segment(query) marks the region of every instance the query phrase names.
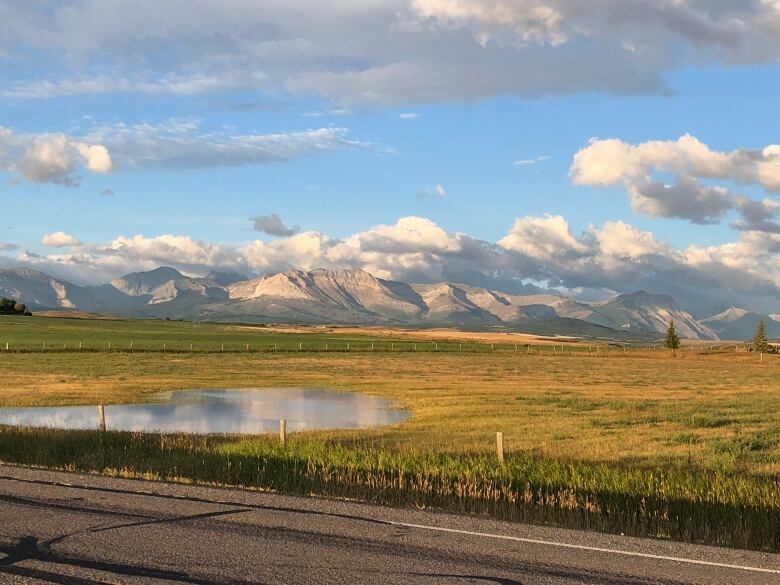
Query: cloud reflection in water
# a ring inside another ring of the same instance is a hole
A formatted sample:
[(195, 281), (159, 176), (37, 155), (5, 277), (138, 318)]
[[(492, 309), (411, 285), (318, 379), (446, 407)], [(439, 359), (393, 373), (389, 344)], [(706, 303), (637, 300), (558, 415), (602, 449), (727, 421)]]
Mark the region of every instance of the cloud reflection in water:
[[(263, 389), (175, 391), (162, 393), (154, 397), (160, 401), (144, 404), (108, 405), (104, 408), (108, 430), (204, 433), (233, 433), (252, 434), (278, 431), (279, 419), (286, 419), (288, 431), (323, 429), (373, 427), (402, 421), (410, 415), (407, 411), (393, 410), (391, 402), (379, 397), (355, 393), (331, 391), (320, 389), (284, 388)], [(0, 408), (0, 424), (68, 429), (95, 429), (98, 425), (98, 410), (96, 406), (69, 406), (59, 407)]]

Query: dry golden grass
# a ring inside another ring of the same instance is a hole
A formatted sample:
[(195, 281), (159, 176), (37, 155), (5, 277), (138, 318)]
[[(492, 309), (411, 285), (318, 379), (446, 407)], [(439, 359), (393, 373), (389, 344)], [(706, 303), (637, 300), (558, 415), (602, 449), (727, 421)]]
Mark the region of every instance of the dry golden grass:
[(676, 359), (660, 352), (638, 351), (608, 356), (505, 353), (280, 353), (276, 354), (42, 353), (0, 354), (0, 405), (86, 404), (140, 401), (159, 390), (212, 387), (226, 388), (288, 386), (324, 387), (381, 394), (414, 412), (409, 422), (379, 430), (318, 433), (329, 441), (368, 444), (395, 451), (428, 449), (445, 453), (485, 454), (492, 449), (495, 431), (503, 431), (509, 451), (557, 458), (592, 461), (620, 461), (642, 465), (689, 464), (717, 469), (742, 469), (757, 473), (780, 472), (780, 356), (766, 356), (762, 364), (751, 354), (705, 355), (681, 352)]
[[(391, 338), (397, 340), (453, 342), (476, 342), (483, 343), (548, 345), (577, 342), (579, 338), (566, 336), (558, 336), (554, 337), (515, 332), (467, 331), (447, 327), (419, 329), (398, 328), (375, 326), (268, 326), (266, 331), (293, 334), (302, 334), (314, 331), (330, 334), (343, 335), (356, 335), (381, 338)], [(234, 325), (235, 329), (246, 329), (248, 326)]]

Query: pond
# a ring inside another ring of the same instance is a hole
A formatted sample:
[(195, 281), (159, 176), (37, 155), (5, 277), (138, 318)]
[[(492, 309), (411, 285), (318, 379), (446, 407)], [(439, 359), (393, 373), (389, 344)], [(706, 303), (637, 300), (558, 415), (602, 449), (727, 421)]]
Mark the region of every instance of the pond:
[[(106, 429), (126, 431), (206, 433), (230, 433), (253, 434), (278, 431), (280, 418), (287, 420), (287, 430), (292, 432), (305, 430), (366, 428), (401, 422), (409, 416), (409, 411), (394, 409), (391, 402), (382, 398), (364, 394), (305, 388), (253, 388), (239, 390), (217, 389), (174, 391), (157, 394), (152, 397), (153, 402), (141, 404), (105, 405)], [(53, 407), (0, 408), (0, 425), (31, 426), (64, 429), (96, 429), (99, 425), (98, 406), (62, 406)]]

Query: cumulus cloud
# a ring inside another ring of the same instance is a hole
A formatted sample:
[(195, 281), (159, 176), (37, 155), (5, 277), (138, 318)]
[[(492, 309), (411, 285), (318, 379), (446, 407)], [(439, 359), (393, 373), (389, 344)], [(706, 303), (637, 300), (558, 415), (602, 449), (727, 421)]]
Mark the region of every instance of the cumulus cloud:
[(655, 238), (650, 232), (640, 230), (622, 221), (607, 221), (601, 229), (591, 227), (589, 234), (597, 243), (597, 248), (604, 257), (615, 258), (634, 259), (654, 255), (673, 255), (670, 247), (659, 242)]
[(312, 269), (319, 266), (331, 266), (326, 254), (334, 244), (334, 240), (323, 234), (311, 231), (296, 234), (287, 238), (265, 242), (257, 240), (238, 246), (236, 250), (237, 258), (241, 265), (252, 271), (261, 272), (266, 272), (286, 270), (294, 268), (307, 269)]
[[(253, 274), (296, 269), (361, 267), (378, 276), (410, 282), (463, 282), (509, 292), (523, 291), (527, 282), (542, 283), (565, 292), (573, 290), (585, 295), (592, 291), (628, 292), (639, 289), (671, 294), (689, 308), (704, 313), (729, 304), (742, 304), (761, 311), (775, 311), (780, 292), (780, 234), (754, 231), (743, 231), (738, 240), (715, 246), (678, 249), (652, 235), (621, 221), (592, 226), (579, 234), (573, 233), (566, 219), (556, 215), (519, 217), (504, 237), (493, 243), (458, 232), (450, 232), (425, 217), (403, 217), (393, 224), (380, 224), (340, 240), (312, 230), (268, 241), (255, 240), (237, 244), (222, 244), (197, 240), (184, 235), (120, 236), (107, 243), (84, 243), (67, 251), (36, 258), (31, 254), (20, 254), (15, 260), (77, 281), (103, 281), (128, 272), (169, 265), (191, 274), (204, 274), (216, 267)], [(0, 264), (9, 265), (9, 257), (0, 255)]]
[(469, 0), (413, 0), (412, 4), (419, 15), (435, 26), (454, 28), (464, 27), (471, 30), (481, 44), (485, 45), (492, 41), (513, 43), (523, 46), (531, 43), (548, 44), (554, 46), (562, 44), (568, 40), (564, 13), (565, 5), (557, 7), (551, 2), (546, 3), (533, 0), (517, 0), (506, 2), (494, 0), (473, 1)]
[(113, 170), (113, 162), (108, 150), (104, 145), (93, 141), (80, 141), (64, 134), (30, 134), (18, 133), (8, 128), (0, 127), (0, 170), (9, 172), (18, 179), (23, 178), (29, 181), (43, 183), (51, 182), (69, 186), (77, 186), (80, 180), (74, 174), (80, 166), (93, 173), (106, 174)]
[[(744, 220), (742, 224), (750, 229), (772, 228), (771, 218), (777, 214), (770, 199), (760, 203), (735, 194), (730, 187), (709, 184), (704, 181), (726, 181), (732, 184), (758, 185), (770, 193), (780, 193), (780, 146), (772, 145), (756, 150), (741, 149), (728, 152), (716, 151), (687, 133), (675, 141), (650, 141), (633, 145), (618, 139), (592, 139), (588, 145), (575, 154), (570, 170), (571, 179), (575, 184), (600, 187), (622, 185), (627, 189), (633, 210), (655, 217), (679, 218), (702, 224), (716, 223), (730, 210), (735, 209), (742, 213)], [(673, 176), (671, 183), (658, 179), (664, 176)]]
[(280, 217), (275, 213), (268, 215), (261, 215), (251, 218), (254, 230), (270, 235), (282, 237), (288, 237), (296, 234), (300, 232), (300, 227), (297, 225), (290, 227), (285, 226)]
[(780, 233), (780, 224), (776, 220), (780, 214), (780, 201), (778, 201), (766, 198), (760, 201), (753, 200), (745, 197), (736, 197), (736, 207), (742, 216), (742, 220), (735, 222), (732, 226), (743, 231), (757, 231), (773, 233)]
[(733, 205), (733, 197), (728, 189), (718, 186), (706, 186), (688, 177), (680, 176), (675, 184), (668, 184), (657, 181), (643, 181), (628, 186), (632, 207), (637, 212), (654, 217), (680, 218), (702, 225), (717, 223)]
[(406, 112), (399, 114), (399, 118), (403, 120), (411, 120), (415, 119), (419, 117), (419, 114), (415, 112)]
[(560, 258), (579, 256), (587, 252), (587, 247), (576, 239), (573, 235), (566, 220), (560, 215), (548, 215), (541, 217), (527, 217), (517, 219), (509, 233), (498, 242), (503, 248), (514, 251), (529, 257), (537, 259), (555, 261)]
[(81, 242), (73, 236), (62, 231), (58, 231), (53, 233), (44, 235), (41, 240), (41, 245), (48, 247), (73, 247), (81, 245)]
[(15, 244), (6, 242), (0, 242), (0, 252), (5, 252), (18, 250), (19, 246)]
[(188, 267), (199, 266), (221, 266), (232, 265), (234, 261), (229, 255), (229, 251), (223, 246), (196, 240), (188, 236), (164, 235), (151, 238), (147, 238), (140, 234), (132, 237), (119, 236), (103, 249), (95, 252), (100, 255), (113, 255), (129, 259)]
[[(386, 105), (420, 102), (480, 99), (497, 95), (533, 95), (587, 91), (630, 93), (665, 91), (664, 73), (689, 64), (746, 64), (772, 61), (780, 51), (780, 6), (772, 1), (711, 2), (704, 0), (595, 0), (586, 4), (576, 0), (376, 0), (369, 2), (270, 0), (260, 3), (247, 0), (166, 0), (164, 8), (152, 0), (85, 0), (54, 9), (40, 3), (6, 3), (0, 6), (0, 55), (20, 61), (42, 53), (60, 61), (60, 69), (11, 80), (5, 91), (6, 98), (21, 99), (114, 92), (185, 95), (217, 91), (258, 90), (270, 93), (315, 94), (343, 103)], [(78, 74), (66, 74), (78, 62)]]

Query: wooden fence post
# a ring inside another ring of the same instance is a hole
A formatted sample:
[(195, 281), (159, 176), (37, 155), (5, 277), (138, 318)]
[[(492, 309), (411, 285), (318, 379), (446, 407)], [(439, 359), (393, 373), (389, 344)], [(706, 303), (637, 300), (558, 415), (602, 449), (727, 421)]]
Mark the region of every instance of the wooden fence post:
[(98, 407), (99, 421), (99, 429), (102, 433), (106, 431), (106, 429), (105, 410), (103, 405), (99, 405)]
[(496, 447), (497, 457), (500, 464), (504, 464), (504, 453), (503, 436), (503, 432), (496, 432)]
[(280, 419), (279, 424), (279, 435), (280, 443), (283, 445), (287, 444), (286, 443), (286, 420), (284, 419)]

